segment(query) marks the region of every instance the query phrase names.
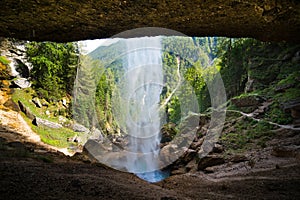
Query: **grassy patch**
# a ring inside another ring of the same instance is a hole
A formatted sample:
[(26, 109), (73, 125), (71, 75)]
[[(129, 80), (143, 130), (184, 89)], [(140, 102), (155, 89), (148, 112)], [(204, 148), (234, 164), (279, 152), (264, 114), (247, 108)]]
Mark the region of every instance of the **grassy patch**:
[(42, 142), (46, 143), (47, 144), (61, 148), (66, 148), (68, 147), (73, 143), (69, 142), (68, 143), (68, 138), (71, 138), (75, 136), (76, 134), (75, 132), (69, 129), (65, 128), (54, 129), (46, 127), (38, 127), (32, 124), (31, 120), (29, 119), (22, 113), (22, 115), (25, 120), (30, 126), (32, 130), (38, 134), (41, 138)]
[[(54, 104), (48, 103), (48, 106), (44, 106), (41, 108), (36, 107), (32, 100), (36, 95), (33, 89), (29, 88), (25, 88), (27, 89), (16, 89), (13, 94), (12, 98), (15, 103), (16, 103), (19, 101), (20, 101), (27, 107), (28, 107), (31, 112), (36, 116), (41, 118), (46, 119), (53, 122), (59, 122), (58, 117), (59, 114), (66, 112), (66, 109), (63, 107), (57, 107), (57, 104), (53, 103)], [(46, 115), (46, 113), (47, 109), (51, 113), (50, 115)]]
[[(43, 127), (38, 127), (32, 124), (32, 121), (29, 119), (22, 113), (22, 115), (26, 122), (30, 125), (31, 129), (39, 135), (40, 135), (42, 141), (47, 144), (61, 148), (65, 148), (70, 146), (71, 144), (72, 143), (68, 142), (68, 138), (73, 138), (76, 134), (74, 131), (67, 128), (51, 129), (53, 128)], [(13, 101), (16, 102), (21, 101), (24, 105), (30, 109), (30, 110), (34, 115), (43, 119), (46, 119), (53, 122), (58, 122), (58, 116), (49, 115), (51, 116), (49, 116), (45, 114), (46, 110), (49, 110), (52, 114), (53, 112), (54, 114), (57, 109), (58, 108), (54, 105), (50, 105), (47, 107), (40, 108), (36, 107), (32, 101), (31, 100), (35, 94), (33, 90), (30, 88), (26, 89), (16, 89), (12, 97)]]

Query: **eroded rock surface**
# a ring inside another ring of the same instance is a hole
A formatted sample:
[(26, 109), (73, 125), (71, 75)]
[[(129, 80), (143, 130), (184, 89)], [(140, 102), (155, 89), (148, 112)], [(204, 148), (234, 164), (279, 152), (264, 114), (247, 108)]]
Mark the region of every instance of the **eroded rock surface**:
[[(300, 42), (300, 38), (298, 36), (300, 28), (300, 2), (295, 0), (287, 1), (267, 0), (263, 1), (251, 0), (245, 1), (229, 0), (209, 1), (196, 0), (180, 1), (182, 0), (168, 1), (155, 0), (149, 1), (145, 0), (135, 1), (113, 0), (114, 1), (106, 0), (101, 1), (95, 0), (88, 1), (52, 0), (33, 0), (21, 1), (5, 0), (1, 1), (0, 26), (0, 36), (36, 41), (47, 40), (59, 42), (71, 41), (96, 38), (107, 38), (121, 32), (135, 28), (148, 27), (161, 27), (179, 31), (190, 36), (218, 36), (241, 37), (253, 37), (261, 40), (272, 41), (280, 41), (284, 40), (292, 42)], [(149, 32), (148, 35), (158, 34)]]

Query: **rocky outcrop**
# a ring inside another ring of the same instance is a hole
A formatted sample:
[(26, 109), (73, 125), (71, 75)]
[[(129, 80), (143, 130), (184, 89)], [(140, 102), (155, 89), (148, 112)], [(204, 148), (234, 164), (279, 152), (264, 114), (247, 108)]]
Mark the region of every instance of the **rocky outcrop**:
[(0, 54), (5, 57), (9, 60), (10, 74), (12, 77), (25, 78), (29, 78), (30, 72), (30, 71), (32, 67), (31, 63), (28, 62), (26, 55), (26, 49), (25, 47), (26, 41), (19, 41), (11, 39), (0, 38)]
[(37, 126), (43, 126), (55, 129), (61, 128), (64, 127), (60, 124), (53, 122), (52, 122), (48, 120), (43, 119), (38, 117), (35, 117), (32, 123)]
[[(98, 38), (107, 38), (121, 32), (135, 28), (148, 27), (161, 27), (179, 31), (190, 36), (210, 36), (208, 35), (235, 37), (253, 37), (262, 40), (269, 41), (273, 40), (280, 41), (284, 40), (292, 42), (300, 42), (299, 32), (300, 28), (300, 2), (295, 0), (289, 1), (278, 1), (274, 0), (260, 1), (255, 0), (241, 1), (232, 0), (206, 1), (194, 1), (190, 0), (186, 1), (177, 0), (173, 1), (148, 0), (134, 1), (115, 1), (105, 0), (77, 1), (63, 0), (59, 1), (49, 0), (34, 0), (20, 1), (6, 0), (1, 2), (0, 25), (0, 36), (29, 40), (49, 40), (59, 42)], [(166, 29), (159, 32), (152, 32), (136, 33), (144, 35), (149, 35), (166, 34)]]
[(78, 132), (88, 133), (91, 131), (89, 129), (82, 125), (77, 123), (74, 123), (72, 127), (73, 131)]

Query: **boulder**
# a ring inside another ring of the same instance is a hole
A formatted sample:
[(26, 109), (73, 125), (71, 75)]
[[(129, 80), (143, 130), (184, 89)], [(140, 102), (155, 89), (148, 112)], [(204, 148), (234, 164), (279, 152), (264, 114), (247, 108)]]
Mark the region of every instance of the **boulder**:
[(88, 133), (91, 131), (89, 129), (82, 125), (77, 123), (74, 123), (72, 127), (73, 131), (77, 132), (81, 132)]
[(42, 105), (38, 97), (34, 97), (32, 100), (32, 102), (37, 106), (35, 107), (42, 108)]
[(61, 128), (64, 127), (60, 124), (53, 122), (37, 117), (35, 117), (32, 123), (35, 125), (39, 127), (39, 126), (43, 126), (55, 129)]
[(103, 137), (104, 139), (102, 131), (100, 131), (100, 130), (96, 128), (92, 128), (91, 131), (91, 136), (88, 138), (91, 139), (98, 141), (103, 141)]
[(11, 82), (14, 84), (12, 85), (16, 85), (18, 87), (24, 89), (22, 88), (27, 88), (31, 87), (31, 83), (27, 80), (29, 79), (23, 78), (19, 78)]
[(20, 109), (29, 119), (33, 120), (35, 117), (33, 113), (28, 109), (30, 108), (28, 108), (20, 101), (18, 101), (18, 104)]

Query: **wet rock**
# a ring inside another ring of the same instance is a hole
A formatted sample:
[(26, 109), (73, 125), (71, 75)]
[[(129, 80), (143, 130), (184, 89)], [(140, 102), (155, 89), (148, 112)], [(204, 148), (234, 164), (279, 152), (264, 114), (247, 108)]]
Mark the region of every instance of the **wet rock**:
[(178, 162), (180, 162), (182, 164), (186, 164), (196, 157), (198, 155), (196, 151), (191, 149), (187, 149), (184, 153), (179, 159)]
[(39, 126), (43, 126), (55, 129), (61, 128), (64, 127), (60, 124), (53, 122), (37, 117), (35, 117), (32, 123), (35, 125), (39, 127)]
[(294, 127), (295, 128), (299, 128), (300, 126), (300, 119), (294, 119), (293, 123)]
[(172, 163), (179, 158), (182, 152), (180, 151), (178, 151), (178, 146), (174, 144), (169, 144), (165, 146), (164, 146), (159, 153), (159, 157), (160, 157), (162, 162), (165, 163)]
[(198, 163), (198, 170), (204, 170), (205, 168), (213, 166), (218, 165), (224, 164), (225, 162), (224, 158), (219, 156), (213, 155), (209, 155), (201, 159)]
[(20, 109), (29, 119), (33, 120), (35, 117), (31, 111), (28, 109), (30, 108), (28, 108), (20, 101), (18, 101), (18, 104)]

